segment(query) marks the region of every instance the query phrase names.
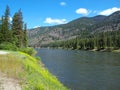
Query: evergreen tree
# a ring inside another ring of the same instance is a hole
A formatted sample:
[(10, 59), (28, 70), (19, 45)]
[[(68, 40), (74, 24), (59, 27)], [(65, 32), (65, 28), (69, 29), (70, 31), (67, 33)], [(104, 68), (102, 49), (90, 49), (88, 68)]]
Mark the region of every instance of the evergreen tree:
[(3, 16), (2, 16), (1, 20), (1, 24), (0, 27), (1, 25), (0, 32), (0, 43), (2, 43), (3, 42), (5, 38), (2, 37), (4, 37), (3, 34), (4, 36), (3, 24)]
[(8, 6), (7, 6), (4, 14), (1, 18), (0, 23), (0, 45), (3, 47), (0, 47), (2, 49), (6, 49), (6, 47), (6, 46), (10, 46), (8, 47), (7, 47), (8, 49), (12, 49), (11, 48), (15, 50), (16, 49), (19, 47), (19, 48), (23, 47), (27, 47), (27, 26), (25, 23), (24, 30), (23, 29), (23, 18), (21, 10), (20, 10), (14, 14), (12, 21), (12, 23), (11, 25), (10, 18), (10, 10)]
[(23, 28), (23, 23), (22, 18), (23, 20), (22, 15), (22, 13), (20, 9), (19, 11), (14, 14), (12, 24), (12, 31), (15, 43), (17, 47), (23, 47), (23, 35), (24, 37)]
[(23, 41), (24, 47), (27, 47), (28, 46), (27, 35), (27, 24), (24, 24), (24, 36)]
[(1, 38), (1, 42), (11, 42), (11, 37), (10, 39), (11, 35), (10, 37), (11, 33), (10, 35), (10, 24), (9, 20), (10, 16), (10, 10), (8, 6), (7, 5), (4, 16), (2, 16), (2, 20), (1, 31), (1, 35), (2, 33)]

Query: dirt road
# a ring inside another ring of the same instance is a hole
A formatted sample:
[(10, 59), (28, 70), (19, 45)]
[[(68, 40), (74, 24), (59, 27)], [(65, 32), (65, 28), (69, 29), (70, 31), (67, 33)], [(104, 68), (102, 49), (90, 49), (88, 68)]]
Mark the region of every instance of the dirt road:
[(12, 79), (14, 78), (9, 78), (4, 74), (0, 72), (0, 90), (21, 90), (21, 86), (19, 85), (18, 80)]

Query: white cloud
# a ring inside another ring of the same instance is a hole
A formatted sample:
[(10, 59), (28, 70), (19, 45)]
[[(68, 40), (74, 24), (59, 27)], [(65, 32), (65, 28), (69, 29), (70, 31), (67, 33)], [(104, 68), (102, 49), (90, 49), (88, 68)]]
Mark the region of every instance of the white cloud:
[(67, 20), (65, 19), (53, 19), (49, 17), (50, 18), (46, 18), (44, 22), (44, 23), (53, 24), (63, 24), (67, 23)]
[(80, 8), (76, 10), (77, 15), (78, 14), (87, 15), (90, 13), (87, 9), (83, 8)]
[(41, 26), (38, 25), (36, 26), (32, 27), (34, 28), (37, 28)]
[(62, 6), (65, 6), (66, 4), (66, 2), (60, 2), (61, 7)]
[(104, 15), (109, 15), (115, 12), (120, 10), (120, 8), (114, 7), (112, 8), (111, 8), (104, 10), (97, 14)]

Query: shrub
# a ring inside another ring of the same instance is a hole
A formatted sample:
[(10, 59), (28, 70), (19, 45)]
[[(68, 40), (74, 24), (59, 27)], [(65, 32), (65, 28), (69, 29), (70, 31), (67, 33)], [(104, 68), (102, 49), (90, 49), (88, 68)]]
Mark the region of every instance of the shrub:
[(0, 49), (5, 50), (17, 50), (18, 49), (17, 46), (9, 42), (4, 42), (0, 44)]
[(26, 47), (28, 48), (20, 48), (19, 51), (29, 54), (30, 56), (34, 56), (36, 53), (35, 49), (31, 47)]

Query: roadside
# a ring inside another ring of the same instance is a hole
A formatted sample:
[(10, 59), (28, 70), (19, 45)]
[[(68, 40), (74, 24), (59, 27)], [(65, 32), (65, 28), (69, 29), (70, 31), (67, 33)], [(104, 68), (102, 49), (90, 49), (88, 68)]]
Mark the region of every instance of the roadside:
[(19, 84), (17, 83), (20, 83), (16, 80), (12, 78), (9, 78), (4, 74), (0, 72), (0, 90), (21, 90), (21, 88)]
[[(9, 78), (4, 74), (0, 72), (0, 90), (21, 90), (21, 88), (19, 84), (18, 85), (18, 81), (12, 78)], [(5, 55), (9, 53), (5, 51), (0, 51), (0, 55)]]
[(44, 69), (42, 62), (41, 64), (40, 60), (25, 53), (17, 51), (4, 51), (4, 50), (0, 52), (1, 53), (0, 56), (0, 90), (22, 90), (20, 89), (27, 90), (58, 90), (68, 90), (57, 78), (50, 73), (49, 72), (45, 67)]

